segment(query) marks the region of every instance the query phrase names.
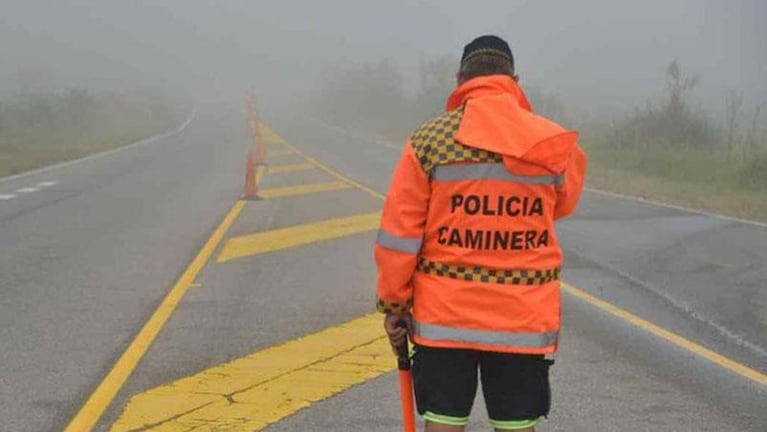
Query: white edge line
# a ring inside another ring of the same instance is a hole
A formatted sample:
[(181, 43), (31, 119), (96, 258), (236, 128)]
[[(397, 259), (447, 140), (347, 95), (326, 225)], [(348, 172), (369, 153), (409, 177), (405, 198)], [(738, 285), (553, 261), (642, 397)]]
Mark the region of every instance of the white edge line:
[(20, 193), (30, 193), (35, 192), (39, 190), (37, 187), (24, 187), (16, 190), (15, 192)]
[[(648, 204), (656, 206), (674, 209), (735, 222), (767, 228), (767, 223), (751, 220), (738, 218), (691, 208), (652, 200), (645, 199), (641, 197), (592, 188), (586, 186), (585, 190), (590, 192)], [(326, 129), (381, 146), (394, 150), (399, 151), (402, 149), (386, 141), (382, 140), (365, 137), (334, 125), (328, 124), (322, 121), (315, 119), (316, 122)]]
[(9, 200), (17, 196), (13, 194), (1, 194), (0, 196), (0, 200)]
[(19, 179), (49, 171), (54, 169), (61, 168), (79, 163), (113, 154), (139, 146), (151, 143), (171, 136), (181, 132), (189, 125), (196, 116), (197, 109), (195, 105), (188, 117), (181, 125), (174, 129), (128, 144), (112, 149), (92, 154), (79, 159), (56, 163), (40, 168), (0, 178), (0, 183), (4, 183), (10, 181)]
[(765, 228), (767, 228), (767, 223), (757, 221), (738, 218), (691, 208), (652, 200), (645, 199), (641, 197), (587, 187), (586, 186), (585, 190), (590, 192), (633, 201), (650, 204), (655, 206), (662, 207), (689, 212), (730, 221), (753, 225)]

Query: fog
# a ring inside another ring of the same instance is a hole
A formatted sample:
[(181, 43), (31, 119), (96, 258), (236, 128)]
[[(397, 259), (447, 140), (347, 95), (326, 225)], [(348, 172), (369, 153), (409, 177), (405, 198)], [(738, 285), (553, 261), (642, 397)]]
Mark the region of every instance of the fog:
[(0, 94), (9, 95), (31, 81), (36, 85), (96, 88), (155, 85), (179, 89), (205, 97), (234, 95), (253, 85), (259, 94), (282, 99), (309, 88), (319, 75), (331, 73), (337, 67), (386, 59), (401, 69), (407, 86), (414, 86), (420, 60), (449, 55), (457, 62), (464, 44), (479, 34), (495, 33), (510, 41), (523, 82), (557, 92), (568, 109), (600, 114), (623, 112), (646, 102), (663, 91), (664, 69), (676, 57), (687, 72), (701, 76), (694, 100), (714, 113), (722, 112), (728, 90), (743, 90), (745, 107), (767, 102), (767, 3), (763, 0), (724, 1), (720, 0), (619, 2), (609, 1), (406, 1), (369, 2), (332, 0), (312, 1), (93, 0), (0, 1)]

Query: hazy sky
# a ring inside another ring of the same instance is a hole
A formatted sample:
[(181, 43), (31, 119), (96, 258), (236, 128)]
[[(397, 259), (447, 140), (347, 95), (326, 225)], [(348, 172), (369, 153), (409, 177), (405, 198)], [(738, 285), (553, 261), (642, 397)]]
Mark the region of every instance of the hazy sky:
[(418, 59), (450, 55), (459, 56), (463, 45), (478, 34), (495, 33), (510, 41), (523, 82), (559, 92), (567, 104), (601, 112), (640, 105), (662, 91), (664, 67), (676, 56), (686, 71), (700, 73), (699, 101), (712, 109), (721, 109), (728, 88), (745, 91), (747, 104), (767, 103), (767, 0), (530, 1), (390, 1), (123, 0), (0, 0), (0, 93), (8, 93), (18, 85), (18, 71), (43, 66), (53, 71), (57, 85), (126, 86), (142, 83), (185, 86), (203, 92), (226, 88), (239, 88), (253, 82), (259, 91), (290, 94), (292, 89), (306, 87), (318, 74), (338, 66), (385, 58), (399, 65), (407, 76), (416, 76)]

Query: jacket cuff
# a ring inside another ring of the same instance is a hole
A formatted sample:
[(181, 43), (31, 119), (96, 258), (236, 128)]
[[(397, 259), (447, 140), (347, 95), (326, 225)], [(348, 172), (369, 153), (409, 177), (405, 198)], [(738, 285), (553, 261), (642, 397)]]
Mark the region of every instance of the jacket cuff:
[(408, 299), (406, 302), (398, 301), (390, 302), (382, 299), (379, 297), (376, 303), (376, 307), (377, 311), (382, 313), (389, 314), (401, 315), (409, 312), (411, 308), (413, 303), (412, 299)]

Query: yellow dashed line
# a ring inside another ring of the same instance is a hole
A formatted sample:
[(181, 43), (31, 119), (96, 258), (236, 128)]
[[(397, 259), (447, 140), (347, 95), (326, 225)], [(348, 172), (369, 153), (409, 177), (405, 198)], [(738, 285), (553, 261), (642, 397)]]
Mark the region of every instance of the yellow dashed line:
[(333, 169), (306, 155), (290, 144), (285, 142), (285, 146), (292, 149), (299, 155), (311, 163), (342, 181), (363, 191), (377, 198), (384, 199), (384, 195), (366, 186), (347, 177)]
[(269, 165), (268, 170), (269, 174), (276, 173), (288, 173), (300, 171), (310, 170), (316, 168), (314, 164), (308, 163), (283, 164), (281, 165)]
[(380, 212), (363, 214), (300, 225), (231, 238), (226, 243), (217, 261), (219, 263), (235, 259), (297, 246), (376, 230), (380, 222)]
[(264, 189), (259, 192), (259, 196), (266, 198), (272, 198), (310, 194), (321, 192), (333, 191), (347, 189), (351, 187), (350, 185), (344, 182), (336, 181), (337, 182), (332, 182), (308, 184)]
[(266, 349), (133, 396), (117, 421), (110, 430), (116, 432), (139, 430), (164, 431), (257, 431), (318, 401), (332, 396), (354, 385), (362, 383), (393, 370), (396, 363), (383, 332), (380, 315), (373, 314)]
[(262, 124), (261, 133), (262, 131), (262, 138), (265, 143), (270, 143), (281, 144), (285, 143), (285, 140), (271, 129)]
[(282, 150), (267, 151), (267, 156), (270, 157), (286, 156), (295, 154), (295, 152), (289, 149), (280, 149)]

